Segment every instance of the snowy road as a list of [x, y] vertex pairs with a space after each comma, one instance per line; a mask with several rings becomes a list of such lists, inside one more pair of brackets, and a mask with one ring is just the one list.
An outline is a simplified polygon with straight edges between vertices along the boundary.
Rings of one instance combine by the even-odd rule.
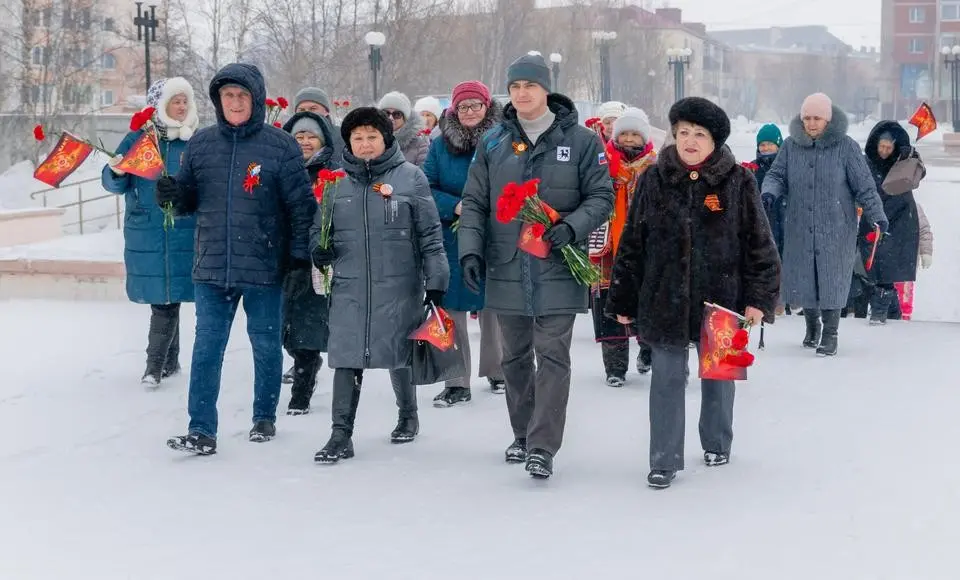
[[[687, 467], [669, 491], [646, 489], [647, 380], [633, 375], [623, 391], [602, 386], [600, 358], [587, 316], [578, 321], [567, 437], [552, 479], [540, 484], [501, 460], [510, 436], [503, 397], [477, 389], [469, 407], [439, 410], [428, 405], [437, 388], [421, 390], [421, 437], [410, 446], [388, 444], [396, 414], [386, 372], [372, 372], [364, 387], [355, 439], [358, 457], [333, 467], [313, 465], [312, 456], [329, 434], [329, 370], [323, 369], [311, 416], [279, 419], [277, 440], [260, 445], [247, 442], [251, 399], [249, 347], [239, 318], [227, 356], [221, 400], [220, 454], [209, 458], [183, 457], [165, 448], [165, 438], [185, 430], [185, 376], [150, 394], [139, 386], [148, 309], [130, 304], [1, 302], [0, 443], [0, 579], [215, 580], [328, 578], [461, 579], [539, 578], [602, 579], [650, 578], [907, 580], [956, 578], [956, 518], [960, 511], [960, 465], [956, 460], [960, 390], [955, 377], [960, 325], [897, 323], [870, 329], [860, 321], [843, 321], [839, 358], [821, 361], [799, 347], [801, 319], [782, 320], [767, 332], [768, 348], [739, 390], [733, 460], [729, 466], [707, 470], [702, 464], [696, 432], [698, 386], [689, 388]], [[186, 329], [192, 329], [193, 309], [185, 309]], [[192, 343], [191, 331], [184, 333], [186, 354]]]

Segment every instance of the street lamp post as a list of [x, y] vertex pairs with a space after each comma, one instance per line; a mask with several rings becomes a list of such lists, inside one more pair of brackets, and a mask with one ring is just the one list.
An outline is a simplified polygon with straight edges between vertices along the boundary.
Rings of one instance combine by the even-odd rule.
[[552, 65], [553, 87], [553, 92], [561, 93], [559, 85], [560, 64], [562, 61], [562, 54], [554, 52], [549, 56]]
[[617, 37], [616, 31], [593, 31], [592, 36], [599, 48], [600, 56], [601, 80], [601, 102], [607, 102], [612, 100], [612, 95], [610, 61], [610, 47]]
[[370, 31], [365, 36], [365, 42], [369, 45], [370, 49], [369, 60], [372, 74], [373, 94], [373, 101], [375, 105], [379, 100], [379, 89], [378, 87], [379, 77], [382, 61], [381, 47], [386, 43], [386, 37], [382, 32], [374, 31]]
[[648, 96], [647, 111], [651, 113], [654, 109], [655, 88], [655, 84], [656, 70], [650, 69], [647, 74], [649, 79], [648, 86]]
[[951, 47], [943, 47], [941, 51], [943, 56], [944, 66], [950, 71], [951, 89], [951, 115], [954, 133], [960, 132], [960, 68], [960, 45], [955, 45]]
[[143, 11], [142, 6], [143, 2], [136, 2], [137, 10], [137, 15], [134, 19], [133, 23], [137, 27], [138, 37], [138, 41], [143, 39], [145, 50], [145, 71], [146, 89], [148, 93], [151, 85], [151, 74], [150, 41], [156, 42], [156, 31], [158, 24], [155, 14], [155, 5], [149, 5], [149, 13]]
[[692, 50], [689, 48], [671, 48], [667, 50], [668, 60], [668, 65], [673, 68], [674, 74], [675, 101], [678, 101], [684, 97], [685, 87], [685, 76], [684, 72], [686, 67], [689, 66]]

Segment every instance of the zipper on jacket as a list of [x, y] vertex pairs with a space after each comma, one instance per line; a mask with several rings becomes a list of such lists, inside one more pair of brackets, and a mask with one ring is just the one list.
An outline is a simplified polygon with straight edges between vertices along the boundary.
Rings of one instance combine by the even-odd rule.
[[[166, 227], [163, 227], [164, 239], [164, 258], [166, 297], [166, 303], [170, 304], [172, 300], [170, 262], [169, 233]], [[166, 148], [166, 153], [162, 158], [164, 165], [169, 157], [170, 149], [169, 142], [165, 142]], [[166, 216], [164, 216], [164, 221], [166, 221]]]
[[232, 201], [234, 174], [234, 169], [236, 158], [237, 138], [235, 130], [233, 133], [233, 143], [228, 174], [228, 182], [226, 190], [227, 197], [226, 218], [226, 258], [225, 287], [230, 287], [232, 248], [231, 218], [232, 214]]
[[365, 329], [364, 340], [364, 369], [369, 364], [371, 355], [369, 345], [371, 329], [372, 293], [372, 280], [373, 270], [371, 266], [370, 239], [369, 223], [368, 218], [368, 195], [373, 190], [368, 191], [371, 185], [369, 161], [365, 161], [367, 180], [363, 190], [363, 197], [362, 201], [363, 209], [364, 235], [365, 257], [367, 266], [366, 289]]

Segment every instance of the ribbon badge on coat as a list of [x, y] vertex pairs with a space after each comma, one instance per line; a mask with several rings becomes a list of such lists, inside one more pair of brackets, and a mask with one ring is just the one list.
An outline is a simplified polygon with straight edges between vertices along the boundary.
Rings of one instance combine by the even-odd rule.
[[717, 194], [708, 194], [705, 199], [704, 204], [711, 212], [716, 212], [723, 211]]
[[261, 184], [260, 177], [261, 165], [255, 162], [251, 162], [248, 166], [245, 178], [243, 184], [243, 190], [252, 196], [253, 192], [253, 189]]

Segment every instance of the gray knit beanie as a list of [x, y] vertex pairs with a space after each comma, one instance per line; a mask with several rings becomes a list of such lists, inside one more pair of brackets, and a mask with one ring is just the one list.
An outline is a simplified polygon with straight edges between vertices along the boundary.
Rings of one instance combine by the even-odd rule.
[[300, 103], [307, 101], [319, 103], [326, 108], [328, 112], [332, 112], [333, 109], [329, 98], [326, 92], [321, 89], [313, 87], [308, 87], [301, 90], [296, 94], [293, 105], [295, 111]]
[[314, 135], [318, 137], [323, 145], [325, 141], [324, 134], [319, 124], [312, 118], [305, 116], [300, 118], [296, 121], [291, 129], [290, 134], [294, 136], [301, 132], [306, 132]]
[[533, 82], [544, 88], [548, 93], [552, 91], [551, 80], [551, 71], [542, 55], [538, 52], [533, 51], [516, 59], [513, 63], [509, 65], [507, 72], [507, 86], [517, 81], [524, 81]]
[[399, 111], [403, 114], [405, 119], [410, 119], [412, 112], [412, 105], [409, 97], [402, 93], [394, 91], [384, 95], [379, 102], [378, 107], [380, 110], [391, 109]]

